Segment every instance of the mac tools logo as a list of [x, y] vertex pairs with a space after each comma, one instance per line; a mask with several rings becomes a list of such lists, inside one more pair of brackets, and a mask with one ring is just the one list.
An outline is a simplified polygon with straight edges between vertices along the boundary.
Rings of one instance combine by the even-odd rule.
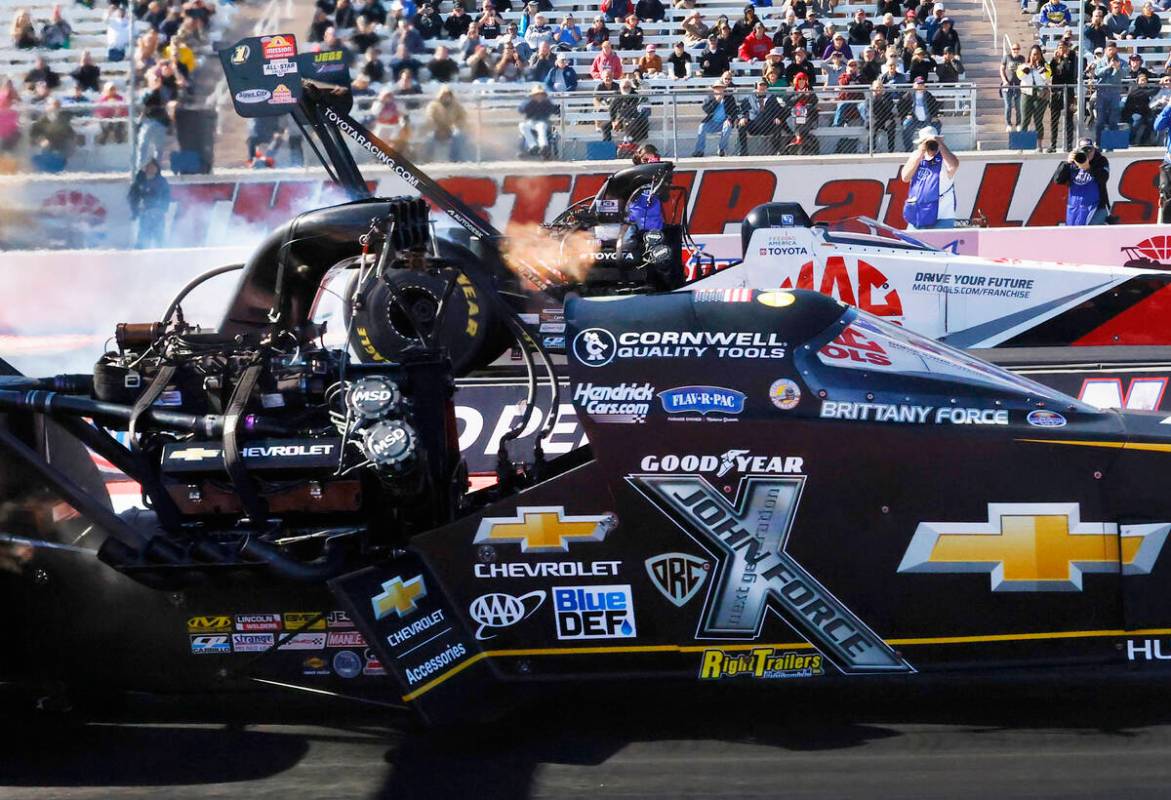
[[742, 478], [734, 499], [730, 501], [698, 474], [668, 475], [645, 474], [628, 476], [628, 481], [715, 559], [696, 638], [755, 640], [760, 634], [766, 610], [772, 609], [845, 673], [910, 672], [912, 668], [785, 550], [806, 478], [802, 476], [781, 477], [753, 476]]

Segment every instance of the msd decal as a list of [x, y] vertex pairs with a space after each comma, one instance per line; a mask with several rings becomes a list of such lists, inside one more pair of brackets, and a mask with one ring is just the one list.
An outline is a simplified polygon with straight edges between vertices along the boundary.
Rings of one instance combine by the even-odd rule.
[[818, 271], [813, 261], [807, 261], [800, 268], [795, 281], [792, 276], [784, 278], [780, 288], [815, 290], [875, 315], [898, 321], [903, 317], [903, 306], [899, 293], [881, 271], [861, 258], [834, 256], [827, 257], [824, 268]]

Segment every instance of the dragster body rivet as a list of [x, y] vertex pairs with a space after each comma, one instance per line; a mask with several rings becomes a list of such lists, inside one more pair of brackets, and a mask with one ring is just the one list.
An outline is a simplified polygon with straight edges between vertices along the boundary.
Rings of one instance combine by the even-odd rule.
[[619, 519], [616, 513], [612, 512], [607, 512], [603, 515], [602, 524], [606, 531], [611, 532], [615, 530], [619, 525]]
[[532, 665], [529, 659], [522, 659], [517, 662], [516, 667], [518, 673], [523, 674], [528, 674], [532, 672]]
[[497, 560], [497, 555], [494, 548], [490, 545], [481, 545], [477, 550], [477, 557], [480, 562], [485, 563], [493, 563]]
[[173, 592], [166, 597], [173, 607], [182, 607], [185, 603], [185, 597], [183, 593], [179, 592]]
[[890, 510], [889, 506], [883, 505], [881, 508], [881, 513], [884, 514], [889, 514]]
[[45, 585], [49, 583], [49, 575], [47, 571], [43, 569], [36, 569], [33, 575], [33, 580], [36, 585]]
[[1098, 480], [1102, 479], [1103, 475], [1104, 474], [1100, 471], [1095, 471], [1093, 474], [1094, 480]]

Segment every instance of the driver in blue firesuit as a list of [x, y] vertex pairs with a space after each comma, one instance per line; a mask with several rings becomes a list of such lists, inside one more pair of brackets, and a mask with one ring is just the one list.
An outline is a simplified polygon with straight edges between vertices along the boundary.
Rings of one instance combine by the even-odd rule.
[[[647, 187], [632, 199], [627, 207], [626, 224], [623, 232], [622, 241], [623, 248], [635, 245], [644, 233], [650, 231], [662, 231], [664, 226], [662, 202]], [[657, 163], [661, 160], [656, 147], [651, 144], [645, 144], [634, 157], [635, 164]]]

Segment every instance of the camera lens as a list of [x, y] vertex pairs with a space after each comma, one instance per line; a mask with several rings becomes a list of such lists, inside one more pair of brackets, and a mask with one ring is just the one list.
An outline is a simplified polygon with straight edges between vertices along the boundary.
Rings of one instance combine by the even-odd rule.
[[933, 153], [938, 150], [938, 145], [935, 141], [931, 141], [927, 143], [926, 148], [928, 151]]
[[1087, 159], [1087, 154], [1083, 151], [1079, 151], [1074, 154], [1074, 161], [1079, 164], [1084, 164]]

